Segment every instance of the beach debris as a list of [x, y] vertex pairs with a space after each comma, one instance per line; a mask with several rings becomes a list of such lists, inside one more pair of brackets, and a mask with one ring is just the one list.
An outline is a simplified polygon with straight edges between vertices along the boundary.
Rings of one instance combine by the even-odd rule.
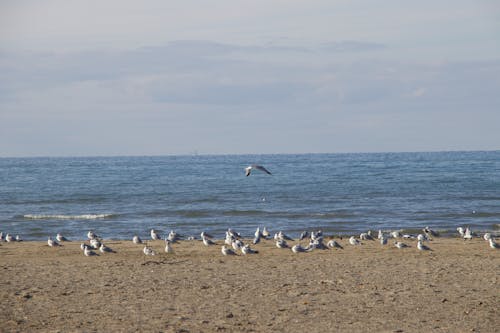
[[271, 172], [270, 172], [264, 167], [260, 165], [253, 164], [245, 168], [245, 175], [248, 177], [251, 173], [251, 171], [255, 169], [258, 170], [262, 171], [270, 175], [271, 175]]
[[229, 255], [236, 255], [236, 254], [232, 249], [228, 248], [224, 245], [223, 245], [221, 249], [221, 253], [226, 256]]

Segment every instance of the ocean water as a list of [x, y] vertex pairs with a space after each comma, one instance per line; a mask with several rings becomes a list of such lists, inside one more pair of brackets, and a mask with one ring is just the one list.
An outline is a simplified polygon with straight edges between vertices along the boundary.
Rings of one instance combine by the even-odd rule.
[[[183, 235], [197, 235], [204, 230], [222, 238], [227, 227], [231, 227], [246, 236], [251, 236], [257, 226], [266, 226], [271, 232], [281, 230], [293, 236], [304, 230], [322, 229], [326, 234], [354, 234], [371, 229], [417, 231], [426, 225], [450, 234], [459, 226], [469, 226], [475, 231], [498, 230], [500, 226], [500, 151], [488, 152], [384, 153], [362, 154], [239, 155], [139, 157], [18, 158], [0, 158], [0, 231], [21, 235], [25, 240], [45, 240], [47, 236], [60, 232], [72, 239], [84, 239], [89, 228], [106, 238], [129, 239], [135, 234], [147, 237], [151, 228], [166, 232], [174, 230]], [[245, 178], [244, 167], [253, 163], [263, 164], [273, 175], [255, 171]]]

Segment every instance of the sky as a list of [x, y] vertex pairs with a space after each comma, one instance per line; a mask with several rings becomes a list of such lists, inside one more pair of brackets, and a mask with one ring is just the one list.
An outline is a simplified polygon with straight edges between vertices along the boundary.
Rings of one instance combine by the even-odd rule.
[[500, 150], [500, 2], [477, 0], [410, 1], [334, 0], [315, 1], [289, 0], [140, 1], [122, 0], [95, 1], [39, 0], [0, 0], [0, 157], [222, 154], [323, 153], [473, 150]]

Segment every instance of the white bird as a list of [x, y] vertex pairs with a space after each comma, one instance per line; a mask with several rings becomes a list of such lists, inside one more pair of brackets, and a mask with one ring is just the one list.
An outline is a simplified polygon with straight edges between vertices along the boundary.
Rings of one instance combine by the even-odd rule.
[[390, 233], [391, 237], [395, 238], [399, 238], [401, 237], [401, 233], [398, 231], [393, 231]]
[[484, 234], [483, 237], [484, 240], [489, 241], [492, 237], [491, 238], [491, 233], [488, 232]]
[[12, 235], [8, 234], [6, 234], [5, 238], [6, 242], [12, 242], [14, 241], [14, 237]]
[[460, 235], [462, 238], [465, 234], [465, 232], [463, 227], [457, 227], [457, 231]]
[[3, 240], [4, 235], [3, 232], [0, 232], [0, 241], [4, 241]]
[[68, 241], [68, 239], [60, 234], [61, 233], [57, 233], [56, 238], [57, 241], [60, 242]]
[[378, 237], [376, 238], [381, 239], [382, 239], [383, 235], [383, 234], [382, 230], [378, 230]]
[[115, 251], [108, 247], [103, 244], [101, 244], [99, 248], [99, 251], [102, 253], [108, 252], [109, 253], [115, 253]]
[[87, 236], [89, 240], [93, 239], [98, 238], [98, 237], [91, 229], [87, 234]]
[[232, 249], [228, 248], [224, 245], [223, 245], [221, 249], [221, 253], [226, 256], [229, 255], [236, 255], [236, 254]]
[[209, 234], [204, 231], [202, 231], [200, 235], [200, 236], [202, 239], [205, 238], [211, 239], [215, 238], [213, 236]]
[[308, 231], [303, 231], [300, 235], [299, 237], [299, 241], [301, 241], [307, 237], [308, 237], [309, 234]]
[[254, 169], [262, 171], [270, 175], [271, 175], [271, 171], [270, 173], [267, 169], [260, 165], [256, 165], [254, 164], [245, 168], [245, 174], [247, 177], [252, 173], [250, 172]]
[[387, 243], [387, 236], [386, 238], [383, 234], [382, 237], [380, 239], [380, 244], [382, 245], [386, 245]]
[[439, 236], [437, 235], [439, 234], [435, 231], [431, 229], [427, 226], [423, 229], [423, 230], [425, 234], [435, 237]]
[[257, 227], [257, 228], [254, 234], [255, 238], [259, 238], [263, 235], [262, 234], [260, 230], [260, 227]]
[[499, 244], [495, 242], [493, 238], [490, 238], [489, 240], [489, 244], [491, 248], [496, 249], [500, 248], [500, 245]]
[[431, 250], [430, 248], [423, 244], [423, 242], [419, 240], [417, 243], [417, 246], [418, 250]]
[[15, 239], [17, 242], [21, 242], [22, 240], [22, 239], [18, 234], [17, 236], [16, 234]]
[[166, 254], [167, 253], [172, 253], [174, 252], [172, 247], [171, 245], [171, 241], [167, 239], [165, 241], [166, 244], [165, 249]]
[[358, 240], [353, 236], [351, 236], [349, 240], [349, 243], [352, 245], [359, 245], [361, 244], [359, 240]]
[[408, 245], [404, 243], [396, 241], [394, 244], [396, 248], [397, 247], [399, 249], [405, 248], [409, 246]]
[[264, 227], [262, 231], [262, 236], [267, 239], [270, 235], [270, 233], [264, 225]]
[[330, 240], [327, 244], [328, 247], [331, 248], [338, 248], [343, 249], [343, 248], [339, 243], [332, 239], [333, 240]]
[[53, 240], [49, 235], [48, 240], [47, 242], [49, 247], [53, 247], [61, 245], [57, 242], [58, 241]]
[[254, 239], [253, 240], [253, 244], [258, 244], [260, 241], [261, 237], [260, 235], [256, 235]]
[[206, 237], [202, 237], [203, 244], [206, 246], [214, 245], [215, 243], [210, 239]]
[[419, 241], [427, 241], [429, 240], [427, 236], [428, 235], [418, 234], [417, 239]]
[[99, 249], [101, 245], [101, 242], [96, 238], [90, 240], [90, 246], [94, 249]]
[[288, 248], [288, 245], [284, 239], [278, 239], [276, 242], [276, 247], [281, 248]]
[[241, 250], [241, 249], [244, 245], [242, 241], [238, 239], [236, 240], [234, 240], [231, 245], [232, 245], [232, 246], [235, 251]]
[[180, 237], [175, 231], [171, 230], [167, 238], [170, 242], [176, 242]]
[[151, 247], [147, 246], [145, 246], [143, 250], [143, 253], [146, 255], [154, 255], [152, 256], [156, 255], [156, 253]]
[[473, 238], [472, 232], [470, 228], [468, 227], [467, 226], [465, 230], [464, 237], [463, 235], [464, 240], [469, 240]]
[[160, 238], [160, 236], [159, 235], [155, 229], [151, 229], [150, 234], [152, 240], [159, 240]]
[[241, 251], [244, 255], [249, 254], [254, 254], [258, 253], [258, 251], [251, 249], [249, 244], [244, 245], [241, 249]]
[[305, 252], [306, 252], [306, 249], [301, 246], [300, 244], [295, 244], [297, 245], [294, 245], [291, 249], [294, 253]]
[[83, 243], [81, 243], [80, 247], [82, 251], [86, 249], [85, 248], [89, 247], [87, 244]]
[[135, 235], [134, 236], [132, 240], [134, 244], [142, 244], [142, 240], [139, 236]]
[[373, 237], [367, 233], [361, 233], [359, 238], [361, 239], [359, 240], [373, 240]]
[[85, 247], [84, 250], [84, 255], [87, 256], [91, 256], [98, 255], [88, 247]]

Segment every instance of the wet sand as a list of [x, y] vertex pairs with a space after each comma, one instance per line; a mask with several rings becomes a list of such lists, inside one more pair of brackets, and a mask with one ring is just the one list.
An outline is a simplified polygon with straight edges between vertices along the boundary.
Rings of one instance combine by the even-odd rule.
[[428, 244], [433, 251], [417, 251], [415, 241], [404, 241], [412, 248], [398, 249], [391, 245], [382, 246], [376, 241], [364, 241], [362, 246], [350, 246], [346, 239], [338, 241], [344, 246], [343, 250], [317, 250], [310, 253], [295, 254], [288, 250], [276, 248], [271, 240], [254, 246], [260, 254], [222, 257], [220, 245], [207, 248], [199, 241], [184, 241], [174, 244], [175, 254], [165, 254], [163, 241], [149, 242], [159, 255], [146, 257], [142, 252], [143, 246], [127, 241], [109, 241], [104, 242], [118, 252], [85, 258], [80, 249], [80, 242], [66, 242], [61, 248], [50, 248], [43, 242], [0, 243], [0, 331], [7, 332], [281, 332], [500, 332], [500, 250], [493, 250], [480, 238], [465, 242], [461, 239], [437, 238]]

